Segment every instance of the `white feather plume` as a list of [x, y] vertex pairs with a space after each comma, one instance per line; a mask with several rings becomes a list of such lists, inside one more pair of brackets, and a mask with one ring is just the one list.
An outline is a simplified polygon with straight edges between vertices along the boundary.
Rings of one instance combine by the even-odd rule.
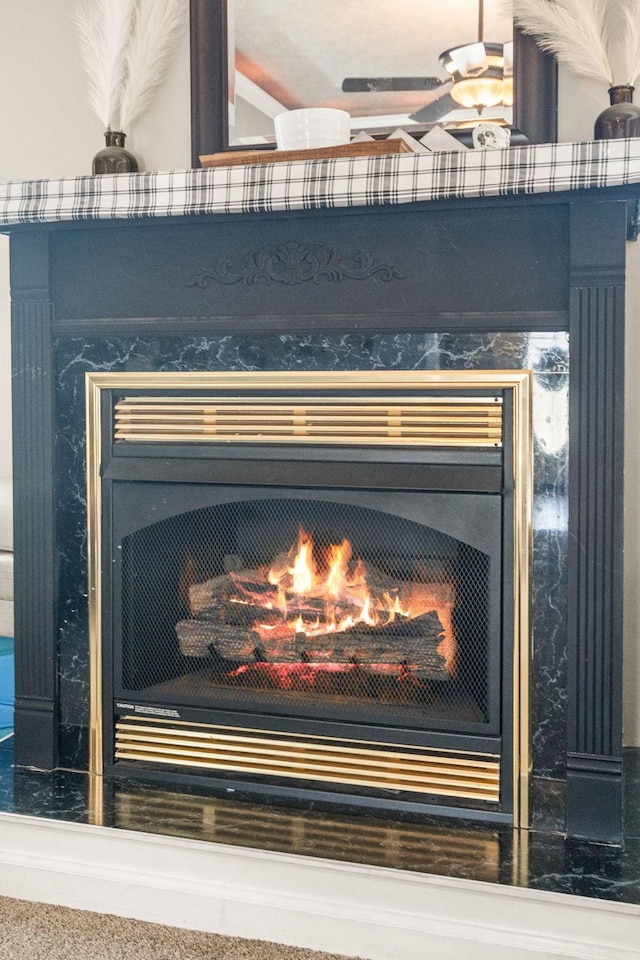
[[[619, 83], [633, 85], [640, 74], [640, 0], [618, 0], [620, 19], [616, 48], [612, 48], [612, 53], [611, 57], [613, 66], [614, 83]], [[618, 46], [622, 46], [621, 64], [617, 65], [613, 56], [613, 52]]]
[[607, 45], [610, 33], [612, 0], [513, 0], [513, 18], [524, 32], [535, 36], [540, 47], [552, 53], [578, 75], [604, 82], [610, 87], [614, 81]]
[[117, 129], [119, 121], [118, 112], [124, 76], [124, 53], [131, 28], [131, 23], [135, 0], [83, 0], [76, 9], [75, 19], [80, 43], [80, 48], [89, 86], [88, 95], [91, 106], [105, 127]]
[[125, 76], [120, 107], [121, 128], [126, 130], [152, 103], [153, 95], [163, 79], [171, 57], [179, 40], [181, 31], [186, 21], [185, 13], [186, 7], [185, 0], [134, 0], [135, 8], [132, 32], [125, 53]]

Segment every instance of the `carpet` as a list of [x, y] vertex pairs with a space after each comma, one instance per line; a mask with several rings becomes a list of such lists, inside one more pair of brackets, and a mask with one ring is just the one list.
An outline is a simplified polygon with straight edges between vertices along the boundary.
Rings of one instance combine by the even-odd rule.
[[13, 735], [14, 697], [15, 682], [14, 677], [14, 643], [12, 638], [0, 637], [0, 744]]
[[103, 960], [347, 960], [337, 955], [253, 940], [189, 931], [143, 922], [56, 906], [0, 897], [0, 960]]

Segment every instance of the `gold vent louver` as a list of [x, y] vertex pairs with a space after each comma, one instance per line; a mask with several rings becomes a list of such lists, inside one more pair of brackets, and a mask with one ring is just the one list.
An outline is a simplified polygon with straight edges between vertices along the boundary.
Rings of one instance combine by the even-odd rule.
[[490, 755], [456, 753], [415, 748], [409, 749], [393, 745], [385, 747], [352, 741], [334, 741], [328, 738], [295, 737], [178, 721], [168, 721], [125, 716], [116, 723], [116, 759], [156, 764], [202, 768], [211, 770], [354, 785], [470, 799], [498, 803], [499, 797], [500, 764], [498, 758]]
[[125, 397], [115, 404], [115, 439], [125, 441], [171, 443], [213, 442], [222, 443], [243, 443], [330, 444], [499, 447], [502, 443], [502, 399], [497, 397], [461, 398], [394, 398], [385, 403], [380, 397], [346, 399], [341, 402], [331, 399], [300, 397], [277, 400], [259, 397], [158, 397]]

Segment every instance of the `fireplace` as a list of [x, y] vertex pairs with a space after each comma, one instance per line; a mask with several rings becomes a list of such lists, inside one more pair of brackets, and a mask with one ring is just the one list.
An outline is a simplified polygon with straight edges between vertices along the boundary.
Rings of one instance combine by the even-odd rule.
[[454, 815], [525, 824], [528, 816], [528, 693], [527, 682], [531, 482], [530, 373], [495, 372], [366, 374], [354, 372], [336, 374], [88, 375], [91, 582], [92, 586], [93, 771], [123, 776], [160, 774], [175, 783], [185, 776], [303, 796], [334, 794], [334, 801], [383, 809], [429, 812], [435, 806]]
[[[16, 610], [16, 763], [28, 766], [98, 771], [175, 782], [320, 806], [381, 805], [390, 815], [471, 814], [608, 841], [621, 837], [621, 753], [623, 297], [628, 187], [381, 205], [368, 199], [358, 208], [209, 215], [181, 209], [179, 216], [22, 224], [12, 227]], [[221, 380], [234, 378], [234, 399], [262, 385], [261, 404], [301, 397], [318, 404], [365, 393], [376, 400], [375, 378], [409, 378], [411, 395], [432, 399], [444, 383], [448, 398], [502, 399], [502, 447], [448, 449], [424, 446], [286, 442], [244, 441], [116, 437], [114, 424], [161, 395], [211, 400], [210, 377], [221, 402]], [[385, 648], [373, 624], [349, 628], [337, 645], [324, 607], [308, 629], [310, 612], [301, 609], [302, 631], [276, 618], [215, 627], [215, 610], [239, 602], [233, 589], [279, 593], [273, 567], [293, 568], [309, 536], [317, 573], [327, 575], [332, 549], [348, 541], [352, 556], [341, 564], [351, 584], [360, 561], [372, 606], [387, 592], [402, 616], [406, 592], [452, 597], [453, 655], [438, 639], [448, 626], [430, 609], [400, 621], [408, 635], [427, 617], [432, 654], [421, 664], [411, 637], [395, 633]], [[276, 776], [242, 770], [115, 756], [137, 738], [156, 756], [163, 736], [183, 750], [212, 735], [234, 767], [243, 746], [264, 758], [286, 753], [287, 769]], [[399, 788], [398, 765], [417, 765], [426, 785], [441, 760], [481, 760], [483, 782], [499, 783], [490, 800]], [[505, 481], [527, 442], [533, 447], [533, 494], [521, 517]], [[298, 778], [300, 755], [326, 758], [333, 767], [348, 749], [349, 781]], [[512, 377], [532, 380], [532, 430], [528, 441], [520, 432]], [[86, 373], [92, 405], [93, 493], [86, 503]], [[515, 590], [527, 551], [514, 548], [530, 508], [532, 547], [527, 586]], [[218, 578], [219, 589], [204, 615], [192, 598]], [[356, 786], [354, 771], [376, 761], [376, 784]], [[169, 556], [168, 572], [150, 577], [149, 558], [158, 551]], [[263, 640], [268, 626], [285, 631], [277, 653]], [[168, 696], [184, 676], [192, 678], [186, 694]], [[477, 375], [473, 389], [446, 380]], [[488, 503], [500, 503], [501, 522], [493, 524]], [[87, 511], [101, 538], [87, 540]], [[326, 586], [300, 601], [316, 607]], [[364, 605], [349, 614], [361, 625], [368, 615]], [[232, 648], [238, 627], [251, 637]], [[398, 538], [419, 558], [412, 567]], [[394, 784], [379, 779], [395, 764]], [[490, 535], [476, 542], [474, 523]], [[141, 648], [153, 650], [154, 673]], [[314, 377], [337, 378], [319, 388]]]

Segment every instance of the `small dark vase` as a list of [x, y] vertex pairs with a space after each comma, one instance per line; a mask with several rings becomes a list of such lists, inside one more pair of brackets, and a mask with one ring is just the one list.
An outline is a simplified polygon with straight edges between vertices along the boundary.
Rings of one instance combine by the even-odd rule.
[[595, 123], [594, 136], [596, 140], [636, 137], [640, 136], [640, 107], [632, 103], [634, 87], [629, 85], [619, 85], [610, 88], [609, 93], [611, 105], [598, 116]]
[[92, 168], [93, 174], [112, 174], [138, 172], [138, 163], [134, 155], [124, 148], [124, 144], [126, 137], [125, 133], [108, 130], [105, 133], [106, 146], [94, 156]]

